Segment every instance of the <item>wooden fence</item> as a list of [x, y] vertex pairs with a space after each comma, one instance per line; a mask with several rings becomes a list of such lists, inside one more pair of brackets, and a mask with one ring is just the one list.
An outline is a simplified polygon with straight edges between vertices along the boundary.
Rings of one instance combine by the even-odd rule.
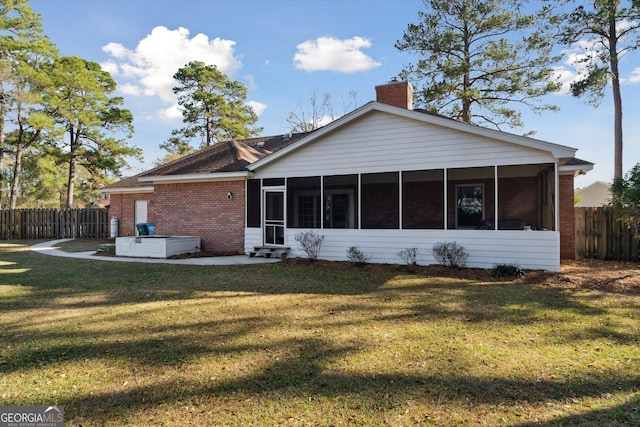
[[640, 260], [640, 239], [636, 238], [633, 231], [624, 225], [621, 221], [617, 221], [613, 216], [611, 210], [601, 207], [596, 208], [575, 208], [576, 259], [590, 258], [629, 261]]
[[109, 209], [95, 208], [88, 208], [86, 209], [28, 209], [0, 210], [0, 239], [4, 240], [15, 239], [42, 239], [47, 238], [51, 239], [70, 238], [109, 238]]

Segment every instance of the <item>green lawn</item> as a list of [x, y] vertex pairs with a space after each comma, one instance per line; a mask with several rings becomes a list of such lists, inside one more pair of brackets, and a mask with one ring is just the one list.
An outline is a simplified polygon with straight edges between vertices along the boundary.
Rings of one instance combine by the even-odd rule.
[[547, 425], [640, 426], [640, 296], [508, 282], [476, 282], [458, 279], [358, 269], [344, 271], [309, 265], [269, 265], [234, 267], [118, 263], [50, 257], [7, 242], [0, 245], [0, 405], [64, 405], [66, 426], [99, 426], [318, 425], [453, 425], [520, 426]]

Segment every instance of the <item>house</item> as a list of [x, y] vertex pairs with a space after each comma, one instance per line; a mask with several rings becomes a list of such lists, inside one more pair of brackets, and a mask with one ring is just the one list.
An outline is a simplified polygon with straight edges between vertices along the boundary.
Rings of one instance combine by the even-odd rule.
[[600, 181], [596, 181], [588, 186], [576, 190], [575, 195], [578, 201], [575, 203], [575, 207], [600, 207], [609, 203], [611, 195], [610, 192], [610, 185]]
[[119, 182], [105, 189], [111, 200], [111, 214], [119, 219], [119, 235], [135, 235], [137, 222], [154, 221], [156, 234], [200, 235], [204, 250], [247, 253], [257, 246], [289, 247], [293, 256], [303, 256], [295, 237], [300, 231], [313, 230], [325, 237], [319, 258], [344, 261], [348, 247], [356, 246], [376, 263], [401, 263], [396, 253], [407, 248], [418, 248], [418, 264], [434, 264], [430, 250], [436, 242], [454, 241], [464, 246], [469, 253], [468, 266], [490, 268], [499, 263], [514, 264], [523, 268], [559, 270], [560, 258], [574, 258], [574, 228], [573, 189], [574, 177], [592, 168], [593, 164], [574, 158], [577, 149], [471, 125], [412, 108], [412, 88], [407, 82], [376, 86], [377, 98], [328, 125], [308, 133], [283, 135], [220, 143]]

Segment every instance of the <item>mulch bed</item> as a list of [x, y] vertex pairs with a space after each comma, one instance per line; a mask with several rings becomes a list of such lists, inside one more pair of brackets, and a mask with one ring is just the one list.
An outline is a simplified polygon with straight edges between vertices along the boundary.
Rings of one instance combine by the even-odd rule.
[[[544, 271], [527, 271], [525, 276], [518, 278], [496, 278], [491, 276], [490, 270], [474, 268], [454, 268], [438, 265], [420, 266], [414, 266], [390, 264], [378, 264], [370, 263], [359, 265], [346, 261], [335, 261], [317, 260], [312, 262], [305, 258], [287, 258], [281, 261], [285, 265], [307, 265], [317, 268], [362, 271], [394, 272], [401, 274], [416, 274], [434, 277], [447, 277], [485, 282], [509, 281], [514, 283], [546, 285], [558, 287], [591, 289], [599, 291], [640, 295], [640, 262], [630, 262], [595, 260], [594, 259], [574, 261], [566, 260], [561, 263], [561, 271], [557, 273]], [[169, 258], [176, 259], [239, 255], [237, 252], [221, 252], [204, 251], [196, 253], [177, 255]], [[105, 251], [94, 254], [100, 256], [114, 256], [113, 251]]]
[[486, 269], [470, 268], [454, 268], [437, 265], [421, 266], [413, 266], [389, 264], [367, 264], [360, 266], [344, 261], [331, 261], [317, 260], [311, 263], [308, 259], [298, 258], [289, 258], [281, 262], [285, 264], [298, 265], [309, 265], [319, 268], [325, 268], [347, 270], [380, 271], [443, 277], [448, 277], [486, 282], [509, 281], [514, 283], [546, 285], [567, 288], [582, 288], [617, 293], [640, 294], [640, 263], [596, 260], [565, 261], [561, 262], [561, 271], [556, 273], [544, 271], [527, 271], [525, 276], [518, 278], [496, 278], [491, 276], [491, 271]]

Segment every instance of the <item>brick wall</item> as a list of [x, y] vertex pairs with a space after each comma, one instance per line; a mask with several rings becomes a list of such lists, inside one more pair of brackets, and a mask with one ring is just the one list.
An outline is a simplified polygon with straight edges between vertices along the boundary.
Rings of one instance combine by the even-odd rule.
[[[245, 199], [245, 181], [235, 181], [169, 184], [155, 185], [156, 197], [156, 234], [185, 235], [193, 235], [202, 237], [202, 250], [212, 251], [244, 253]], [[234, 195], [230, 201], [227, 196], [230, 191]]]
[[501, 219], [522, 219], [528, 225], [532, 225], [537, 228], [539, 227], [538, 220], [537, 181], [537, 177], [518, 177], [516, 178], [500, 178], [498, 182], [498, 203], [499, 213], [498, 217]]
[[431, 182], [405, 182], [403, 185], [403, 228], [412, 229], [440, 229], [444, 228], [444, 215], [443, 202], [444, 194], [442, 181], [433, 181]]
[[155, 195], [152, 193], [128, 193], [126, 194], [110, 194], [110, 217], [117, 217], [119, 221], [118, 228], [118, 236], [135, 236], [135, 200], [147, 200], [147, 221], [155, 224]]
[[559, 180], [559, 210], [560, 222], [559, 226], [560, 236], [560, 255], [561, 259], [575, 259], [575, 222], [574, 199], [574, 175], [560, 175]]

